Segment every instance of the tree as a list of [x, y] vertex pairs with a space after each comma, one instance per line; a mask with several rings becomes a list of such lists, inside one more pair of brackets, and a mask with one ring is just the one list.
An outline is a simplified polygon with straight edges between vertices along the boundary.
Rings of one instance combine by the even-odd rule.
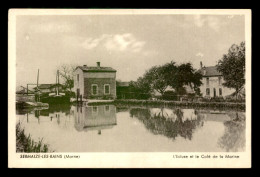
[[240, 45], [233, 44], [229, 49], [227, 54], [224, 54], [221, 60], [220, 59], [217, 66], [218, 72], [222, 73], [224, 81], [223, 85], [229, 88], [233, 88], [235, 89], [236, 99], [239, 92], [243, 87], [245, 83], [245, 42], [241, 42]]
[[67, 87], [70, 91], [71, 92], [72, 87], [73, 89], [74, 83], [74, 78], [75, 74], [74, 72], [76, 68], [76, 67], [77, 66], [73, 65], [64, 64], [58, 67], [59, 73], [64, 82], [64, 85], [66, 89]]
[[[176, 65], [176, 63], [172, 61], [172, 62], [166, 64], [161, 66], [154, 66], [148, 70], [147, 70], [143, 76], [144, 77], [139, 77], [136, 82], [131, 80], [130, 84], [130, 88], [131, 92], [136, 93], [131, 96], [134, 97], [138, 99], [145, 99], [149, 98], [154, 90], [158, 91], [161, 94], [165, 96], [164, 94], [167, 87], [170, 86], [174, 89], [177, 94], [181, 95], [186, 93], [184, 86], [187, 85], [191, 86], [196, 91], [200, 90], [199, 89], [198, 87], [202, 84], [201, 80], [202, 76], [199, 72], [195, 71], [195, 70], [190, 63], [183, 64], [179, 65]], [[175, 94], [171, 96], [173, 97], [177, 96]]]
[[140, 77], [136, 80], [138, 81], [131, 81], [129, 84], [131, 98], [142, 99], [147, 99], [151, 97], [151, 95], [152, 89], [150, 84], [148, 80], [147, 80], [142, 77]]
[[152, 68], [147, 71], [144, 75], [144, 79], [147, 80], [148, 83], [150, 83], [150, 87], [155, 90], [159, 92], [162, 96], [163, 95], [168, 85], [165, 80], [166, 75], [164, 74], [166, 73], [165, 70], [166, 68], [163, 66], [153, 66]]
[[185, 94], [185, 91], [184, 86], [187, 85], [195, 89], [193, 90], [198, 90], [199, 86], [202, 84], [201, 79], [202, 79], [202, 75], [192, 67], [191, 63], [187, 63], [179, 65], [176, 65], [175, 62], [172, 62], [165, 65], [166, 79], [167, 84], [173, 88], [176, 92], [178, 94]]

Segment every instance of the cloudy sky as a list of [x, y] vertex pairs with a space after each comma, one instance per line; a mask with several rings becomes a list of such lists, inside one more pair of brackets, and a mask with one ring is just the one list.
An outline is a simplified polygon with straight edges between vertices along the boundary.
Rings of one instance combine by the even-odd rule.
[[232, 44], [238, 44], [245, 40], [245, 35], [244, 16], [236, 15], [147, 15], [94, 15], [68, 16], [48, 15], [37, 16], [18, 16], [16, 22], [16, 67], [17, 85], [25, 85], [28, 83], [36, 83], [37, 73], [37, 69], [40, 69], [40, 83], [55, 83], [55, 75], [57, 67], [62, 64], [71, 64], [95, 66], [97, 61], [101, 61], [101, 66], [107, 66], [112, 67], [117, 70], [117, 79], [124, 81], [136, 80], [140, 76], [148, 69], [155, 65], [161, 65], [168, 62], [173, 61], [178, 63], [191, 62], [195, 68], [199, 68], [199, 62], [202, 61], [204, 65], [209, 66], [215, 65]]

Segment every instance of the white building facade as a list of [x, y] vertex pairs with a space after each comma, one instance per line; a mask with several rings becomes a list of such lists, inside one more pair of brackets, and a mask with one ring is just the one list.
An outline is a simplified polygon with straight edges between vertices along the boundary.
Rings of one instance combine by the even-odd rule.
[[235, 89], [231, 89], [223, 86], [224, 81], [221, 73], [217, 71], [217, 67], [216, 66], [204, 67], [206, 66], [200, 68], [200, 70], [203, 77], [202, 80], [202, 85], [200, 86], [200, 90], [202, 94], [203, 97], [209, 97], [207, 98], [218, 97], [222, 97], [224, 98], [229, 95], [235, 92]]

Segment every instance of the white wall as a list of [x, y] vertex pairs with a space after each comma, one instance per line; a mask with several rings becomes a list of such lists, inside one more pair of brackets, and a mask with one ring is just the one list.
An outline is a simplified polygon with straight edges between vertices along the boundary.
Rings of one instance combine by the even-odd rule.
[[[76, 94], [77, 92], [78, 87], [80, 89], [80, 93], [83, 97], [84, 91], [84, 78], [83, 71], [79, 68], [77, 68], [75, 72], [74, 81], [74, 86], [73, 90]], [[77, 76], [79, 73], [79, 83], [77, 80]]]
[[206, 95], [206, 88], [209, 88], [210, 90], [210, 97], [214, 97], [214, 90], [213, 90], [215, 87], [216, 91], [216, 96], [219, 96], [219, 88], [222, 88], [222, 96], [224, 97], [231, 94], [236, 90], [234, 89], [230, 89], [226, 87], [225, 88], [222, 84], [224, 81], [223, 82], [223, 77], [221, 77], [221, 83], [220, 85], [219, 82], [219, 78], [218, 76], [216, 77], [209, 77], [208, 76], [209, 80], [209, 85], [206, 84], [206, 79], [207, 77], [204, 77], [203, 76], [202, 83], [204, 83], [200, 86], [200, 90], [201, 92], [203, 97], [207, 96]]

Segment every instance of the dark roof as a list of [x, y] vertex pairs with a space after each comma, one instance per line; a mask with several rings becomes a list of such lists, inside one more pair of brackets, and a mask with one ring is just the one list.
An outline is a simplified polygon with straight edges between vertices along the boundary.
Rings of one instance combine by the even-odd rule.
[[[217, 66], [210, 66], [208, 67], [204, 67], [198, 71], [200, 71], [200, 72], [203, 76], [204, 77], [220, 76], [222, 76], [222, 74], [217, 70]], [[206, 70], [206, 72], [204, 75], [204, 70]]]
[[123, 82], [117, 81], [117, 86], [124, 87], [128, 87], [129, 86], [129, 82]]
[[110, 67], [93, 67], [89, 66], [91, 67], [87, 66], [80, 66], [76, 67], [79, 68], [85, 72], [116, 72], [116, 70]]

